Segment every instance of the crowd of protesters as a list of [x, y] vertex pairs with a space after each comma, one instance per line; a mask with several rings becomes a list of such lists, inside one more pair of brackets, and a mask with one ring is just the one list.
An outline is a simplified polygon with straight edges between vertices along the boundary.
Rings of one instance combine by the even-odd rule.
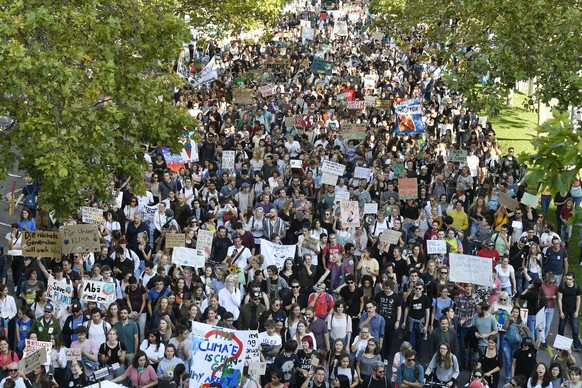
[[[365, 4], [348, 3], [327, 12], [316, 3], [291, 9], [280, 21], [273, 41], [255, 44], [232, 40], [224, 48], [212, 43], [209, 51], [219, 69], [218, 79], [199, 88], [176, 91], [175, 103], [199, 120], [189, 135], [188, 156], [179, 171], [170, 170], [161, 144], [141, 147], [148, 166], [142, 175], [148, 190], [144, 195], [133, 194], [130, 180], [115, 175], [108, 190], [122, 194], [121, 206], [94, 198], [83, 205], [104, 208], [105, 220], [99, 227], [103, 249], [49, 260], [22, 256], [22, 232], [57, 228], [36, 209], [37, 186], [30, 180], [18, 201], [26, 206], [6, 237], [8, 260], [2, 263], [0, 294], [0, 386], [74, 386], [87, 386], [97, 368], [111, 367], [110, 379], [141, 388], [165, 384], [188, 386], [192, 344], [190, 331], [194, 321], [240, 330], [259, 329], [262, 359], [268, 364], [265, 376], [243, 375], [241, 387], [420, 387], [430, 381], [441, 386], [495, 387], [504, 383], [512, 387], [580, 387], [581, 372], [570, 352], [579, 351], [578, 322], [581, 290], [570, 267], [582, 259], [567, 256], [573, 229], [567, 222], [582, 200], [579, 174], [570, 190], [552, 195], [549, 186], [529, 187], [523, 182], [524, 170], [510, 148], [502, 151], [493, 128], [464, 106], [465, 99], [442, 82], [443, 66], [425, 54], [417, 38], [386, 35], [375, 40]], [[199, 229], [215, 232], [205, 268], [185, 267], [172, 262], [172, 248], [165, 247], [168, 233], [185, 233], [185, 247], [196, 248]], [[451, 281], [448, 255], [453, 252], [490, 258], [494, 281], [488, 286]], [[415, 98], [422, 102], [424, 132], [414, 135], [399, 133], [392, 105]], [[26, 351], [26, 338], [54, 343], [47, 366], [25, 376], [16, 365]], [[80, 288], [86, 279], [113, 283], [118, 301], [107, 305], [82, 301]], [[561, 349], [549, 365], [535, 361], [538, 351], [548, 349], [555, 314], [560, 336], [569, 325], [572, 349]], [[283, 268], [264, 264], [260, 240], [297, 246], [295, 258], [285, 261]], [[344, 191], [362, 209], [360, 228], [342, 227], [336, 195]], [[46, 287], [49, 275], [74, 286], [73, 304], [66, 305], [50, 300]], [[257, 92], [247, 106], [232, 100], [234, 88], [256, 88], [266, 83], [276, 85], [276, 94], [264, 97]], [[390, 101], [388, 107], [351, 110], [335, 96], [346, 93], [348, 102], [370, 96]], [[322, 164], [326, 159], [347, 166], [336, 185], [322, 184]], [[418, 198], [402, 200], [399, 195], [398, 178], [418, 178]], [[314, 57], [334, 63], [331, 75], [310, 73]], [[366, 124], [366, 138], [350, 138], [342, 128], [347, 123]], [[427, 254], [426, 240], [445, 240], [446, 254]], [[380, 236], [388, 229], [401, 232], [398, 244], [387, 244]], [[540, 206], [527, 206], [519, 202], [527, 191], [540, 197]], [[223, 151], [235, 151], [234, 169], [223, 169]], [[335, 35], [334, 22], [348, 20], [348, 36]], [[452, 162], [450, 150], [466, 150], [466, 162]], [[81, 360], [66, 360], [66, 348], [81, 348]], [[353, 177], [356, 166], [372, 169], [369, 179]], [[314, 39], [302, 38], [301, 22], [314, 28]], [[195, 71], [195, 59], [205, 55], [191, 47], [189, 70]], [[378, 203], [378, 213], [363, 215], [363, 210], [368, 203]], [[286, 117], [308, 117], [302, 126], [290, 125]], [[545, 307], [545, 324], [536, 326], [536, 314]], [[556, 219], [546, 219], [552, 199], [556, 207]], [[6, 286], [8, 265], [11, 269], [15, 288]], [[462, 370], [470, 371], [470, 382], [458, 380]], [[318, 240], [317, 248], [303, 246], [310, 237]], [[65, 224], [80, 223], [80, 215], [72, 215]], [[517, 205], [509, 206], [502, 196], [517, 199]], [[407, 40], [409, 48], [394, 43]]]

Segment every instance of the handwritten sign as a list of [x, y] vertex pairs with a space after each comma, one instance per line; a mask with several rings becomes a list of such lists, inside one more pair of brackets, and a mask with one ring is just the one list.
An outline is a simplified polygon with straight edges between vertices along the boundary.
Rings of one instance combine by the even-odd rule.
[[391, 245], [398, 245], [399, 243], [400, 238], [402, 234], [401, 232], [389, 229], [386, 229], [380, 234], [379, 239], [382, 242]]
[[364, 214], [376, 214], [378, 211], [378, 203], [368, 203], [364, 204]]
[[344, 201], [340, 202], [340, 216], [341, 224], [343, 228], [356, 227], [360, 227], [359, 204], [357, 201]]
[[[365, 96], [364, 99], [364, 106], [367, 107], [375, 107], [376, 101], [376, 97], [374, 96]], [[373, 87], [373, 86], [374, 85], [370, 86]]]
[[417, 178], [402, 178], [398, 180], [398, 191], [400, 199], [416, 199], [418, 196], [418, 191]]
[[105, 303], [105, 304], [114, 302], [116, 298], [115, 285], [114, 283], [96, 281], [92, 280], [84, 280], [83, 282], [82, 295], [81, 300], [88, 302]]
[[348, 22], [339, 20], [335, 22], [334, 27], [334, 34], [338, 36], [347, 36], [348, 34], [348, 28], [347, 23]]
[[205, 256], [204, 251], [200, 250], [183, 247], [177, 247], [173, 249], [172, 258], [172, 263], [190, 267], [200, 268], [204, 267], [205, 263]]
[[349, 199], [350, 196], [348, 191], [339, 191], [335, 193], [335, 197], [334, 200], [337, 204], [337, 202], [345, 201], [349, 201], [350, 197]]
[[25, 350], [23, 356], [25, 358], [32, 354], [40, 349], [45, 349], [45, 350], [47, 354], [51, 354], [52, 348], [52, 343], [50, 342], [30, 340], [31, 339], [26, 339], [25, 346]]
[[104, 222], [104, 216], [103, 209], [83, 206], [82, 208], [81, 206], [82, 222], [84, 223], [99, 224]]
[[61, 253], [62, 247], [62, 234], [59, 232], [54, 232], [36, 231], [32, 232], [28, 231], [22, 231], [22, 241], [24, 245], [23, 254], [24, 256], [39, 257], [59, 258], [63, 255]]
[[537, 196], [526, 192], [525, 191], [521, 199], [521, 203], [527, 206], [529, 206], [533, 208], [536, 208], [539, 200]]
[[336, 95], [336, 100], [340, 101], [342, 100], [346, 100], [348, 98], [349, 94], [350, 93], [347, 92], [343, 93]]
[[183, 233], [166, 233], [165, 238], [165, 243], [166, 248], [184, 247], [185, 245], [185, 234]]
[[350, 101], [347, 101], [346, 109], [351, 110], [355, 110], [364, 109], [364, 101], [358, 100], [354, 100]]
[[505, 206], [508, 210], [512, 211], [516, 209], [519, 205], [519, 202], [505, 193], [504, 192], [500, 192], [498, 196], [498, 200], [500, 204]]
[[367, 126], [366, 124], [346, 123], [342, 125], [342, 130], [343, 136], [347, 139], [366, 139], [366, 134]]
[[310, 236], [306, 238], [305, 238], [302, 243], [302, 248], [304, 248], [310, 250], [314, 252], [317, 252], [319, 247], [319, 240], [314, 237]]
[[96, 225], [84, 224], [80, 224], [76, 225], [65, 225], [63, 229], [63, 235], [62, 252], [65, 254], [91, 252], [96, 252], [100, 251], [100, 237]]
[[79, 361], [82, 359], [81, 350], [80, 348], [66, 348], [65, 351], [66, 359], [70, 361], [72, 360], [76, 360]]
[[235, 156], [236, 154], [234, 150], [228, 150], [222, 152], [222, 168], [223, 170], [227, 170], [234, 169], [235, 163]]
[[345, 172], [346, 166], [342, 164], [337, 163], [326, 160], [324, 160], [322, 164], [321, 171], [325, 172], [339, 176], [343, 176]]
[[364, 179], [368, 180], [370, 177], [372, 173], [372, 171], [370, 168], [360, 167], [355, 167], [353, 177], [355, 178]]
[[459, 254], [449, 254], [450, 268], [450, 280], [454, 282], [467, 283], [471, 283], [483, 286], [491, 286], [492, 282], [492, 274], [491, 259], [475, 256]]
[[465, 163], [466, 161], [467, 155], [467, 151], [463, 150], [449, 150], [449, 160], [453, 162]]
[[334, 174], [326, 172], [322, 172], [321, 184], [322, 183], [323, 184], [335, 186], [337, 184], [338, 176]]
[[200, 229], [199, 228], [197, 235], [197, 240], [196, 249], [199, 250], [206, 252], [210, 252], [212, 246], [212, 242], [214, 237], [214, 232], [206, 230]]
[[277, 92], [277, 85], [272, 84], [269, 84], [259, 87], [259, 90], [261, 94], [263, 97], [267, 97], [273, 95], [275, 95]]
[[446, 254], [447, 252], [446, 245], [446, 241], [442, 240], [426, 240], [427, 252], [429, 254]]
[[233, 102], [234, 104], [243, 105], [248, 105], [252, 104], [252, 99], [254, 91], [253, 89], [245, 89], [235, 88], [232, 90]]
[[265, 374], [266, 372], [266, 362], [250, 362], [249, 365], [248, 373], [254, 376], [261, 376]]
[[70, 305], [72, 301], [73, 291], [73, 285], [68, 283], [64, 281], [60, 281], [56, 279], [52, 276], [50, 276], [47, 285], [47, 293], [50, 299], [54, 301], [66, 305]]
[[21, 360], [20, 360], [19, 364], [20, 370], [26, 374], [31, 373], [34, 369], [42, 366], [47, 363], [47, 353], [46, 348], [42, 347], [29, 354]]
[[378, 109], [382, 109], [389, 110], [392, 108], [393, 102], [392, 100], [386, 99], [382, 100], [378, 99], [376, 99], [375, 108]]
[[570, 349], [573, 343], [573, 339], [557, 334], [553, 346], [555, 349], [566, 350]]
[[290, 116], [292, 117], [285, 117], [284, 122], [284, 124], [286, 128], [291, 128], [295, 126], [295, 116]]

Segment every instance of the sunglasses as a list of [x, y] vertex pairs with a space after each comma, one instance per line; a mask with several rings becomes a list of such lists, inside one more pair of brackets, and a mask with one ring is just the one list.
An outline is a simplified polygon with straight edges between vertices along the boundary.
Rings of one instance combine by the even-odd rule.
[[484, 376], [480, 375], [474, 375], [475, 378], [481, 378]]
[[18, 369], [8, 369], [9, 372], [18, 372]]
[[414, 358], [408, 358], [407, 361], [413, 361], [416, 359]]
[[446, 275], [449, 273], [447, 272], [440, 272], [440, 274]]
[[345, 282], [348, 284], [354, 284], [354, 281], [347, 281], [349, 282]]
[[300, 286], [293, 286], [290, 288], [300, 288]]

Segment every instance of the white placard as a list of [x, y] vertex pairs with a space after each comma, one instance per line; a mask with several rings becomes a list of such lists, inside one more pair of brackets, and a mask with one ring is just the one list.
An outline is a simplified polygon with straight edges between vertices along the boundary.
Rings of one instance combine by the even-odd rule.
[[555, 339], [553, 347], [556, 349], [566, 350], [570, 349], [573, 343], [573, 339], [557, 334]]
[[248, 373], [251, 375], [256, 376], [261, 376], [265, 374], [266, 372], [266, 362], [250, 362], [249, 365]]
[[364, 205], [364, 214], [376, 214], [378, 211], [378, 204], [376, 203], [367, 203], [365, 204]]
[[364, 179], [368, 180], [370, 177], [372, 173], [372, 171], [370, 168], [360, 167], [355, 167], [354, 174], [354, 178]]
[[23, 356], [25, 358], [29, 356], [31, 354], [37, 351], [38, 349], [43, 348], [45, 349], [47, 354], [51, 354], [52, 348], [52, 343], [50, 342], [42, 341], [38, 341], [27, 339], [26, 338], [25, 345], [25, 350]]
[[521, 199], [521, 203], [536, 209], [539, 199], [536, 195], [529, 194], [531, 193], [524, 192], [524, 193]]
[[290, 163], [291, 168], [302, 168], [302, 164], [301, 160], [297, 159], [292, 159], [291, 158]]
[[479, 125], [483, 128], [487, 127], [486, 126], [487, 121], [488, 117], [486, 116], [480, 116], [479, 119]]
[[348, 92], [344, 92], [346, 93], [343, 93], [336, 95], [336, 100], [341, 101], [341, 100], [345, 100], [349, 97], [349, 93]]
[[205, 252], [208, 256], [211, 250], [214, 234], [214, 232], [206, 230], [200, 229], [198, 229], [197, 236], [197, 240], [196, 249]]
[[492, 285], [492, 272], [491, 259], [482, 257], [460, 254], [449, 254], [450, 272], [450, 280], [454, 282], [465, 283], [471, 283], [487, 287]]
[[453, 162], [465, 163], [466, 161], [467, 155], [467, 151], [463, 150], [449, 150], [449, 160]]
[[343, 176], [345, 172], [346, 166], [341, 164], [326, 160], [322, 162], [321, 171], [325, 172], [339, 176]]
[[73, 286], [71, 282], [70, 286], [66, 281], [60, 281], [56, 280], [53, 276], [50, 276], [47, 285], [47, 291], [48, 297], [56, 303], [60, 303], [66, 305], [70, 305], [72, 300], [73, 292]]
[[321, 184], [322, 183], [323, 184], [335, 186], [337, 183], [338, 177], [337, 175], [325, 172], [322, 172]]
[[347, 22], [345, 21], [336, 21], [334, 25], [334, 34], [338, 36], [347, 36], [348, 34], [348, 29]]
[[310, 27], [302, 27], [302, 38], [308, 40], [313, 40], [314, 36], [314, 29]]
[[430, 254], [446, 254], [447, 252], [446, 245], [446, 241], [444, 240], [426, 240], [427, 249], [427, 253]]
[[349, 200], [349, 193], [350, 192], [346, 191], [335, 192], [335, 197], [334, 202], [350, 201]]
[[204, 251], [201, 250], [183, 247], [174, 247], [172, 255], [172, 262], [179, 265], [198, 268], [203, 268], [205, 264], [205, 256]]
[[230, 169], [234, 169], [235, 161], [235, 151], [232, 150], [222, 151], [222, 168], [223, 170]]
[[80, 348], [67, 348], [66, 347], [65, 352], [66, 359], [70, 361], [74, 359], [79, 361], [82, 359], [81, 350]]
[[88, 302], [91, 301], [98, 303], [104, 303], [106, 304], [114, 302], [116, 298], [116, 294], [115, 283], [95, 281], [93, 280], [84, 280], [83, 282], [82, 295], [81, 300]]
[[539, 310], [539, 311], [536, 315], [536, 325], [535, 329], [537, 330], [540, 324], [542, 328], [545, 328], [546, 322], [546, 309], [544, 306], [543, 308]]

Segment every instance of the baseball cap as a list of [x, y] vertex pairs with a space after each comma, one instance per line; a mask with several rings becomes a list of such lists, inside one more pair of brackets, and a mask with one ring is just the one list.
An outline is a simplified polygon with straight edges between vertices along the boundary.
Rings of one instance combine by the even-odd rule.
[[63, 268], [60, 266], [55, 266], [53, 270], [53, 272], [63, 272]]
[[244, 189], [249, 187], [249, 184], [247, 182], [243, 182], [245, 183], [242, 183], [241, 188], [242, 188]]
[[44, 312], [53, 313], [54, 311], [54, 306], [53, 308], [52, 304], [47, 304], [44, 308]]
[[262, 295], [260, 291], [252, 291], [251, 294], [251, 298], [261, 298]]
[[233, 239], [237, 238], [241, 238], [243, 237], [239, 234], [237, 233], [233, 235]]
[[324, 282], [320, 282], [316, 283], [315, 287], [318, 288], [323, 288], [325, 289], [326, 287]]
[[74, 312], [78, 312], [82, 310], [82, 308], [80, 304], [81, 303], [76, 302], [72, 304], [72, 311]]
[[525, 345], [529, 345], [529, 346], [533, 345], [533, 339], [530, 337], [526, 337], [525, 339], [524, 337], [523, 344]]

